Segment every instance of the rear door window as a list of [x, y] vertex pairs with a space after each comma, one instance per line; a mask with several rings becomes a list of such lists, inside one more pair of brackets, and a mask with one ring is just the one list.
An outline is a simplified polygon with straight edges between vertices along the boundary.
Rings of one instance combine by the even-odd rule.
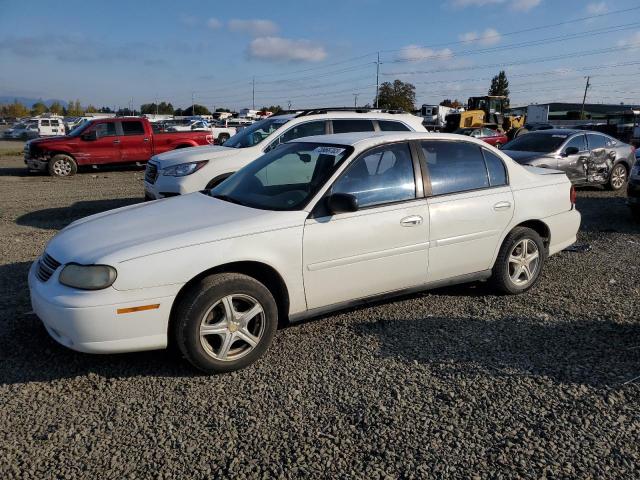
[[425, 156], [431, 182], [432, 194], [437, 195], [449, 194], [490, 187], [489, 178], [483, 155], [480, 147], [469, 143], [463, 142], [432, 141], [430, 142], [422, 142], [422, 150]]
[[323, 135], [326, 133], [325, 126], [325, 120], [321, 121], [315, 121], [298, 124], [288, 130], [280, 136], [280, 142], [283, 143], [294, 139], [311, 136]]
[[411, 131], [411, 129], [404, 124], [398, 121], [378, 120], [378, 124], [381, 131]]
[[588, 141], [589, 147], [591, 150], [596, 149], [605, 148], [606, 146], [606, 142], [607, 138], [602, 135], [592, 134], [587, 134]]
[[337, 134], [340, 133], [363, 132], [371, 132], [375, 131], [375, 130], [372, 120], [357, 119], [359, 120], [342, 119], [337, 120], [333, 120], [333, 132]]
[[122, 124], [123, 133], [125, 136], [136, 135], [144, 135], [145, 131], [142, 122], [138, 121], [123, 121]]

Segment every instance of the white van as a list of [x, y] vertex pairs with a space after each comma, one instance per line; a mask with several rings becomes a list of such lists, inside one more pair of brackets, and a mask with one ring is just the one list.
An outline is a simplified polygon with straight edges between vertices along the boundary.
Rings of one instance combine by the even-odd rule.
[[27, 123], [28, 130], [37, 131], [39, 137], [49, 136], [65, 135], [65, 129], [62, 117], [54, 116], [56, 117], [37, 117], [29, 119]]

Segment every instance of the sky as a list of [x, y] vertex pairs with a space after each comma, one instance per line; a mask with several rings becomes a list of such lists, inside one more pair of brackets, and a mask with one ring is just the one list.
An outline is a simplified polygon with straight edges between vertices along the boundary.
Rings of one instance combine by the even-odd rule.
[[556, 101], [581, 102], [587, 76], [591, 76], [587, 102], [640, 103], [640, 0], [328, 0], [216, 1], [212, 0], [92, 1], [0, 0], [0, 96], [21, 96], [46, 99], [79, 100], [85, 105], [121, 107], [166, 100], [184, 108], [193, 102], [212, 107], [242, 108], [277, 104], [291, 108], [364, 105], [374, 100], [378, 66], [380, 82], [399, 79], [416, 85], [416, 104], [436, 104], [446, 98], [465, 100], [472, 95], [486, 95], [491, 77], [504, 68], [510, 81], [512, 106]]

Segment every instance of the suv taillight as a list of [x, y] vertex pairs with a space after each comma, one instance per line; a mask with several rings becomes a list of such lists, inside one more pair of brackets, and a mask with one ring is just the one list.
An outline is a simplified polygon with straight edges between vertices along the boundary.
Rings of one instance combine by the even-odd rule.
[[573, 207], [576, 203], [576, 200], [577, 196], [575, 187], [572, 185], [570, 188], [570, 201]]

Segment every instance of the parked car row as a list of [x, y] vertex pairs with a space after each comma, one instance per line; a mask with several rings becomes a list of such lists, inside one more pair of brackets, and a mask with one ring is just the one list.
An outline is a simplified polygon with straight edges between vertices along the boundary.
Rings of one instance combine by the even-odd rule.
[[[269, 117], [241, 131], [221, 147], [201, 147], [156, 155], [147, 167], [145, 186], [148, 196], [168, 197], [163, 190], [148, 190], [179, 185], [171, 193], [183, 195], [101, 213], [74, 222], [55, 235], [28, 274], [33, 308], [54, 340], [79, 352], [104, 353], [160, 349], [173, 343], [195, 367], [207, 373], [231, 371], [247, 366], [265, 354], [280, 323], [297, 321], [372, 300], [445, 285], [489, 279], [499, 292], [514, 294], [526, 291], [538, 281], [547, 258], [575, 242], [581, 216], [575, 208], [575, 192], [568, 177], [558, 170], [522, 166], [485, 142], [468, 136], [424, 132], [420, 118], [406, 115], [323, 110]], [[151, 147], [158, 141], [145, 121], [127, 118], [93, 122], [59, 142], [83, 149], [107, 137], [110, 151], [117, 137], [121, 148], [133, 128], [143, 128]], [[47, 141], [30, 142], [30, 153]], [[155, 135], [193, 135], [198, 132], [179, 132]]]

